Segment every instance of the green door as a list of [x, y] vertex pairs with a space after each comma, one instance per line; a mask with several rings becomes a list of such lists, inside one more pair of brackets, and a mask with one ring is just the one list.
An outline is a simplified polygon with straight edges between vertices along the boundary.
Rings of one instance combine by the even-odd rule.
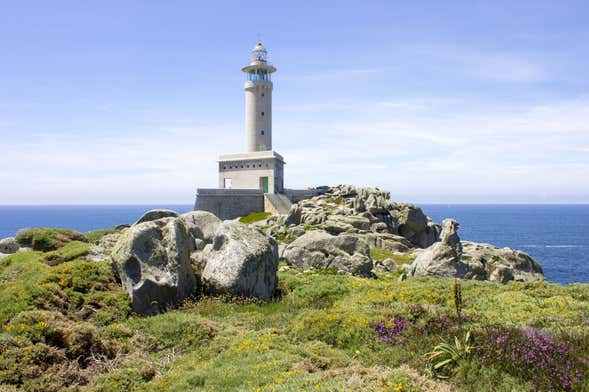
[[261, 177], [260, 180], [261, 189], [262, 189], [264, 193], [268, 193], [268, 177]]

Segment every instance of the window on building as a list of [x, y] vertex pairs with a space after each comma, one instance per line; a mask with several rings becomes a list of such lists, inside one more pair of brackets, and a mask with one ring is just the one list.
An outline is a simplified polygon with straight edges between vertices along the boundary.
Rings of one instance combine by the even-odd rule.
[[264, 116], [264, 112], [262, 110], [261, 115], [262, 116]]
[[265, 95], [265, 93], [263, 92], [261, 92], [261, 96], [264, 97]]
[[261, 129], [261, 135], [264, 135], [265, 134], [263, 129], [262, 131]]

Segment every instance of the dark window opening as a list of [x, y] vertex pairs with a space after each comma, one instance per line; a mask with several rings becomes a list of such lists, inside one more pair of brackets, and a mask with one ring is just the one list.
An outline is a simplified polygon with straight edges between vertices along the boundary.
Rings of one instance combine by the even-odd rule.
[[264, 130], [261, 130], [261, 135], [264, 135]]
[[264, 112], [261, 112], [261, 116], [264, 116]]

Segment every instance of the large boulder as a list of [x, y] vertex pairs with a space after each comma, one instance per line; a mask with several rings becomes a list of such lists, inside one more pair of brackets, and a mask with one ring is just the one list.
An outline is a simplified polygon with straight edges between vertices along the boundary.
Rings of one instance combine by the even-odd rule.
[[236, 221], [225, 221], [220, 223], [214, 236], [212, 245], [207, 245], [197, 256], [205, 261], [204, 267], [201, 278], [205, 291], [212, 294], [224, 294], [265, 299], [271, 299], [277, 287], [278, 251], [276, 242], [259, 230]]
[[431, 276], [446, 276], [464, 278], [467, 270], [466, 266], [461, 262], [462, 250], [461, 244], [457, 232], [459, 225], [454, 219], [445, 219], [443, 222], [443, 227], [441, 237], [443, 241], [437, 242], [428, 248], [418, 253], [418, 254], [411, 266], [411, 276], [420, 276], [424, 275]]
[[20, 247], [19, 244], [14, 237], [7, 237], [9, 238], [0, 239], [0, 253], [7, 254], [12, 254], [18, 251]]
[[440, 226], [432, 222], [423, 212], [420, 207], [410, 204], [392, 204], [390, 207], [390, 214], [395, 218], [398, 234], [406, 238], [417, 247], [425, 248], [430, 246], [438, 240], [441, 230]]
[[178, 213], [172, 210], [166, 209], [155, 209], [147, 211], [143, 214], [135, 224], [143, 223], [168, 217], [178, 217], [179, 215]]
[[142, 314], [155, 314], [191, 296], [195, 293], [197, 282], [192, 268], [190, 259], [191, 239], [183, 219], [171, 217], [136, 224], [122, 233], [116, 244], [112, 253], [112, 257], [124, 287], [130, 294], [132, 307], [135, 312]]
[[285, 249], [283, 255], [289, 265], [300, 268], [335, 269], [339, 272], [342, 273], [360, 276], [370, 276], [373, 265], [369, 255], [369, 246], [363, 239], [355, 235], [342, 234], [337, 236], [332, 235], [324, 231], [317, 230], [313, 230], [298, 238]]
[[123, 232], [124, 231], [116, 231], [116, 232], [109, 234], [103, 236], [95, 243], [91, 245], [90, 251], [86, 257], [89, 261], [102, 261], [111, 259], [111, 255], [117, 243]]
[[410, 276], [430, 276], [453, 277], [466, 279], [487, 280], [503, 283], [513, 280], [520, 281], [539, 281], [545, 279], [540, 265], [526, 253], [508, 248], [500, 249], [488, 244], [481, 244], [470, 242], [461, 242], [457, 233], [458, 223], [450, 218], [443, 221], [443, 229], [440, 237], [441, 241], [419, 252], [415, 260], [410, 267]]
[[301, 223], [302, 215], [302, 207], [297, 204], [293, 204], [290, 209], [285, 219], [285, 224], [288, 228], [288, 226], [297, 225]]
[[212, 243], [216, 233], [222, 221], [216, 216], [210, 212], [197, 210], [198, 211], [192, 211], [181, 215], [180, 217], [184, 222], [190, 234], [194, 239], [203, 241], [206, 243]]
[[482, 279], [504, 283], [511, 280], [520, 281], [541, 281], [545, 279], [541, 265], [529, 255], [524, 252], [508, 248], [498, 248], [492, 245], [462, 241], [463, 251], [462, 261], [469, 266], [470, 270], [485, 270], [481, 275]]

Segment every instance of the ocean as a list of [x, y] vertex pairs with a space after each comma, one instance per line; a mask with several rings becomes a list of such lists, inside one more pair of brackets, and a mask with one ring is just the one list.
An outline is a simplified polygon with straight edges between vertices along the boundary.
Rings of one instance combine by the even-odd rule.
[[[589, 205], [507, 205], [423, 204], [421, 209], [435, 221], [440, 223], [445, 218], [455, 218], [460, 224], [459, 235], [463, 240], [490, 243], [500, 247], [509, 247], [522, 250], [528, 253], [541, 263], [548, 281], [563, 284], [578, 282], [589, 283]], [[186, 212], [192, 210], [192, 205], [86, 205], [84, 206], [0, 206], [0, 238], [14, 236], [21, 228], [42, 227], [59, 227], [68, 228], [84, 232], [136, 221], [144, 211], [155, 208], [167, 208], [180, 212]]]

